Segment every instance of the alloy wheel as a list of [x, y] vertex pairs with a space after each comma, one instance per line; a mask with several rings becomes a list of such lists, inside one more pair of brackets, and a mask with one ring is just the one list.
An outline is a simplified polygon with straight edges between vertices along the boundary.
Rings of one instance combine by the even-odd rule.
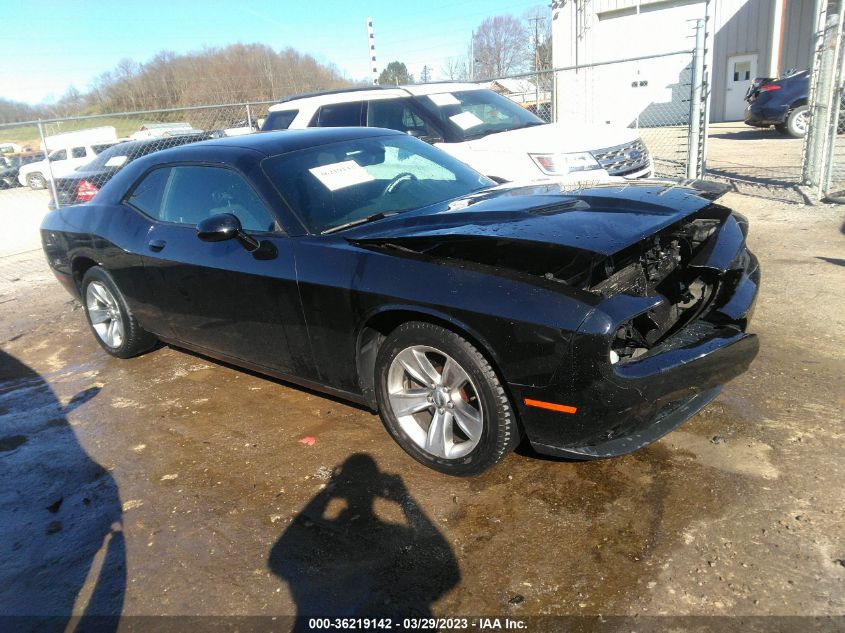
[[420, 449], [439, 458], [454, 459], [467, 455], [477, 446], [481, 438], [484, 424], [484, 414], [477, 389], [467, 371], [453, 358], [441, 351], [429, 346], [418, 345], [409, 347], [399, 352], [392, 361], [388, 371], [387, 382], [389, 403], [400, 427]]
[[795, 119], [795, 127], [801, 134], [805, 134], [807, 130], [809, 121], [809, 111], [805, 111], [798, 114], [798, 115]]
[[124, 329], [121, 311], [116, 299], [109, 289], [102, 283], [98, 281], [92, 281], [88, 286], [86, 292], [86, 303], [88, 315], [93, 328], [100, 339], [108, 346], [115, 349], [120, 347], [124, 340]]

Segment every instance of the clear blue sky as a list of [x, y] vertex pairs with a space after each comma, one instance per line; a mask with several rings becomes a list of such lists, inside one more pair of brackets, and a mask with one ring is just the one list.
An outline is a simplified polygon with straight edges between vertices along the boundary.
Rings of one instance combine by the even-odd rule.
[[0, 43], [0, 97], [35, 103], [59, 97], [71, 84], [84, 92], [92, 78], [114, 67], [122, 57], [144, 62], [165, 48], [178, 53], [241, 42], [261, 42], [279, 50], [289, 46], [315, 56], [320, 62], [333, 63], [352, 80], [369, 76], [366, 17], [373, 17], [379, 69], [394, 59], [405, 62], [411, 72], [418, 76], [424, 64], [433, 67], [436, 79], [447, 58], [465, 54], [472, 30], [487, 16], [510, 13], [520, 18], [527, 9], [537, 8], [546, 13], [548, 3], [528, 0], [430, 0], [421, 3], [398, 0], [210, 0], [189, 2], [178, 0], [0, 0]]

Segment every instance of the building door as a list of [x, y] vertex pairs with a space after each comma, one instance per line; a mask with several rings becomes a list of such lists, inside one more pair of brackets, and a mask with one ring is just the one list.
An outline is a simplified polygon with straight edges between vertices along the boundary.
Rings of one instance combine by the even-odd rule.
[[756, 77], [758, 54], [740, 55], [728, 57], [725, 110], [725, 121], [743, 120], [746, 105], [745, 96], [750, 83]]

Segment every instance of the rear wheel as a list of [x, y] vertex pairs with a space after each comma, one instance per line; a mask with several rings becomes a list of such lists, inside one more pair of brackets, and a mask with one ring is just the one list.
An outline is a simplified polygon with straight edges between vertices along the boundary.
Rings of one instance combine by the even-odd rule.
[[129, 308], [123, 295], [109, 273], [101, 267], [94, 266], [85, 273], [82, 283], [82, 297], [89, 325], [98, 343], [111, 355], [121, 358], [130, 358], [150, 349], [156, 344], [156, 338], [141, 328]]
[[400, 326], [387, 336], [380, 349], [376, 363], [376, 393], [381, 417], [387, 429], [404, 450], [426, 466], [450, 475], [466, 476], [477, 474], [493, 466], [518, 444], [519, 433], [513, 410], [502, 385], [488, 361], [473, 345], [454, 332], [429, 323], [410, 322]]
[[42, 189], [46, 188], [46, 180], [42, 174], [38, 172], [34, 172], [27, 175], [26, 180], [27, 184], [31, 189], [36, 190]]
[[803, 138], [806, 134], [809, 123], [809, 108], [805, 105], [794, 108], [789, 115], [786, 123], [787, 133], [794, 138]]

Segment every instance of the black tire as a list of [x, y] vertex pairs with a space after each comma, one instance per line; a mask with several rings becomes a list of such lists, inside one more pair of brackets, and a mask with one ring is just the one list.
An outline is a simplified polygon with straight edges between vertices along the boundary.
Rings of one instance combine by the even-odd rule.
[[786, 128], [788, 135], [794, 138], [802, 138], [805, 136], [807, 129], [806, 119], [808, 111], [808, 107], [804, 104], [803, 106], [799, 106], [791, 110], [787, 119]]
[[[424, 322], [408, 322], [398, 327], [387, 336], [380, 348], [376, 359], [375, 380], [377, 402], [381, 418], [388, 431], [401, 447], [416, 460], [430, 468], [449, 475], [468, 476], [479, 474], [493, 466], [518, 445], [520, 434], [513, 408], [499, 378], [490, 363], [478, 349], [458, 334], [442, 327]], [[417, 444], [402, 427], [390, 404], [388, 378], [391, 365], [399, 353], [413, 346], [431, 347], [454, 359], [469, 377], [472, 389], [482, 412], [480, 438], [474, 448], [465, 455], [452, 459], [436, 456]]]
[[[141, 328], [130, 309], [123, 295], [111, 276], [106, 270], [98, 266], [89, 268], [83, 278], [81, 286], [81, 297], [89, 327], [95, 339], [107, 353], [113, 356], [124, 359], [136, 356], [151, 349], [158, 342], [155, 336]], [[107, 343], [98, 332], [93, 322], [91, 311], [95, 309], [89, 306], [89, 287], [95, 282], [105, 287], [114, 299], [116, 315], [122, 325], [122, 341], [117, 345], [113, 346]]]
[[787, 128], [785, 124], [777, 124], [773, 126], [777, 132], [783, 135], [789, 135], [788, 129]]
[[45, 189], [47, 185], [46, 180], [43, 175], [39, 172], [34, 172], [27, 175], [26, 180], [27, 184], [32, 190], [36, 190]]

